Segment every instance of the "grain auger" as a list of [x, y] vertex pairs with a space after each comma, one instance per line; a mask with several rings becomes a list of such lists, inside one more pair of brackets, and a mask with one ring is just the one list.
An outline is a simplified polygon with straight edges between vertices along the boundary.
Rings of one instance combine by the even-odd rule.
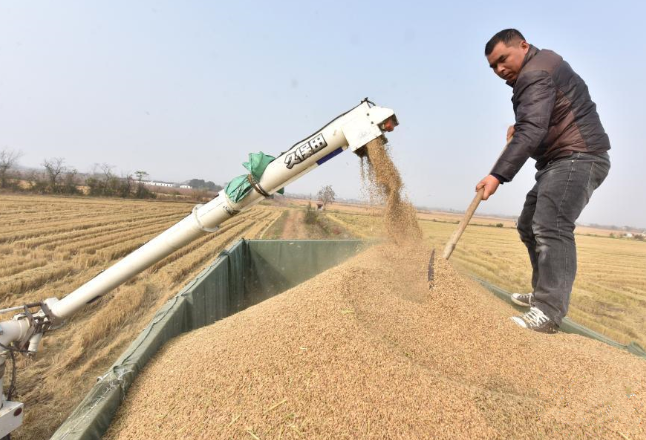
[[[0, 389], [4, 378], [6, 359], [13, 358], [17, 353], [33, 356], [37, 352], [42, 338], [45, 333], [59, 327], [75, 313], [185, 245], [206, 234], [216, 232], [220, 224], [277, 192], [282, 191], [284, 187], [348, 149], [361, 156], [367, 143], [394, 129], [398, 122], [393, 110], [377, 106], [365, 99], [359, 105], [340, 115], [310, 136], [298, 142], [277, 157], [272, 157], [261, 152], [249, 154], [249, 161], [243, 164], [250, 172], [232, 180], [214, 199], [203, 205], [198, 205], [182, 220], [119, 261], [62, 299], [49, 298], [39, 302], [0, 310], [0, 314], [16, 313], [11, 319], [0, 322]], [[11, 401], [16, 367], [13, 363], [14, 373], [7, 397], [3, 393], [0, 411], [0, 438], [5, 437], [21, 425], [23, 417], [23, 403]]]

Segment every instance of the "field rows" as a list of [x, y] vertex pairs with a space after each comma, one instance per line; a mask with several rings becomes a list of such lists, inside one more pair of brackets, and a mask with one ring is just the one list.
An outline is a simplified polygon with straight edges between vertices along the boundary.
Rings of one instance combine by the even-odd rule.
[[[223, 223], [217, 233], [206, 235], [170, 255], [73, 317], [67, 326], [44, 337], [44, 347], [34, 361], [19, 360], [20, 373], [17, 399], [25, 402], [27, 408], [24, 425], [13, 438], [39, 439], [48, 437], [81, 399], [93, 383], [92, 378], [104, 371], [136, 336], [162, 305], [217, 257], [220, 252], [240, 238], [258, 238], [281, 215], [282, 209], [265, 206], [257, 206]], [[192, 204], [171, 202], [14, 196], [0, 195], [0, 221], [10, 227], [0, 232], [0, 306], [5, 307], [41, 300], [48, 297], [62, 298], [123, 257], [189, 214]], [[47, 217], [36, 217], [42, 206]], [[25, 216], [33, 216], [33, 221], [25, 220]]]
[[[225, 222], [217, 233], [206, 235], [170, 255], [71, 319], [67, 327], [47, 335], [44, 348], [35, 361], [20, 360], [19, 399], [28, 403], [25, 425], [14, 438], [45, 439], [62, 421], [92, 385], [92, 378], [103, 372], [145, 325], [159, 308], [231, 243], [242, 237], [257, 238], [268, 232], [294, 234], [305, 226], [290, 223], [302, 221], [299, 215], [283, 216], [284, 207], [257, 206]], [[0, 195], [0, 221], [4, 227], [0, 232], [0, 306], [6, 307], [51, 297], [63, 297], [191, 212], [192, 204], [171, 202], [11, 196]], [[624, 343], [634, 340], [646, 346], [646, 258], [646, 243], [591, 236], [577, 236], [579, 252], [579, 273], [573, 294], [569, 316], [574, 320]], [[494, 227], [495, 220], [485, 219], [467, 229], [452, 257], [453, 264], [464, 272], [487, 280], [509, 291], [529, 291], [531, 271], [526, 251], [510, 221], [503, 222], [505, 227]], [[367, 239], [383, 237], [379, 209], [364, 209], [359, 212], [331, 209], [325, 215], [329, 221], [355, 236]], [[425, 241], [440, 253], [456, 226], [451, 218], [420, 215]]]
[[[26, 239], [34, 237], [40, 237], [44, 235], [59, 234], [89, 229], [97, 229], [103, 227], [110, 227], [116, 222], [122, 222], [127, 225], [134, 225], [139, 222], [148, 219], [155, 219], [165, 215], [172, 215], [172, 212], [155, 212], [149, 214], [134, 221], [123, 220], [128, 213], [116, 214], [95, 218], [92, 220], [87, 219], [79, 221], [74, 219], [53, 221], [42, 225], [36, 225], [28, 224], [15, 226], [12, 228], [8, 228], [0, 234], [0, 243], [14, 243]], [[28, 225], [28, 230], [24, 227]]]

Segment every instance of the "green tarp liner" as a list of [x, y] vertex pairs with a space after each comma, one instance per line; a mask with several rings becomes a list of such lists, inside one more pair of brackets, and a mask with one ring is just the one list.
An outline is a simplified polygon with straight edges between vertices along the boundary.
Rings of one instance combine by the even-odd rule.
[[[331, 241], [241, 240], [219, 255], [213, 264], [202, 272], [159, 310], [149, 324], [129, 347], [104, 375], [100, 377], [93, 388], [53, 436], [55, 440], [99, 439], [105, 432], [132, 382], [145, 365], [167, 341], [180, 334], [215, 322], [294, 286], [342, 262], [370, 244], [354, 240]], [[593, 338], [646, 359], [646, 353], [638, 344], [622, 345], [565, 318], [561, 330]], [[497, 296], [511, 304], [510, 294], [482, 280], [476, 279]]]
[[359, 240], [319, 241], [308, 240], [298, 241], [276, 240], [269, 241], [255, 240], [241, 240], [219, 255], [212, 265], [202, 272], [159, 310], [148, 325], [105, 374], [99, 378], [94, 387], [55, 433], [51, 439], [99, 439], [105, 432], [132, 382], [146, 364], [167, 341], [180, 334], [215, 322], [294, 286], [344, 261], [368, 245]]
[[[255, 181], [258, 183], [267, 166], [276, 159], [272, 156], [260, 152], [258, 153], [250, 153], [248, 162], [243, 163], [243, 166], [248, 170]], [[225, 192], [232, 202], [238, 202], [241, 200], [251, 191], [252, 187], [247, 175], [242, 175], [233, 179], [226, 185]], [[284, 194], [284, 189], [281, 188], [278, 192], [280, 194]]]
[[[633, 354], [646, 360], [646, 350], [634, 341], [627, 345], [621, 344], [599, 333], [578, 324], [567, 317], [566, 316], [563, 320], [559, 329], [563, 332], [577, 334], [600, 341], [617, 348], [626, 350]], [[511, 302], [511, 293], [497, 287], [480, 278], [475, 277], [473, 278], [499, 298], [507, 302], [519, 311], [525, 312], [527, 310]]]

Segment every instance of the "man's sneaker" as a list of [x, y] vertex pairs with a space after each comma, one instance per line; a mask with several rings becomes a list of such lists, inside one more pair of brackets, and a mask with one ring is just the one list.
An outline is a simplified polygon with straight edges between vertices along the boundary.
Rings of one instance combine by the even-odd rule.
[[518, 293], [512, 293], [511, 298], [512, 302], [520, 306], [526, 307], [530, 307], [532, 306], [533, 298], [533, 293], [522, 294]]
[[510, 318], [521, 327], [543, 333], [556, 333], [558, 330], [558, 325], [548, 317], [539, 309], [535, 307], [531, 307], [529, 311], [523, 315]]

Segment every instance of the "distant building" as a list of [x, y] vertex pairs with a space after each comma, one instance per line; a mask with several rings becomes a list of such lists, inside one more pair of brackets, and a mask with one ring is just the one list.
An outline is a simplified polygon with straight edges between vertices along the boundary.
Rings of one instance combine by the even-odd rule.
[[144, 181], [143, 183], [146, 185], [152, 186], [165, 187], [174, 187], [177, 185], [172, 183], [167, 182], [153, 181]]
[[180, 188], [181, 189], [193, 189], [193, 187], [187, 184], [183, 184], [167, 182], [159, 181], [143, 181], [142, 183], [146, 185], [158, 187]]

